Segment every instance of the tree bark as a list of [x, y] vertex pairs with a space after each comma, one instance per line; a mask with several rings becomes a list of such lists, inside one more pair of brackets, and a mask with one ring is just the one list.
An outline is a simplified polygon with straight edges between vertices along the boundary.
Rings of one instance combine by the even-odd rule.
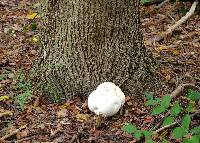
[[42, 7], [44, 16], [42, 19], [44, 29], [42, 31], [41, 44], [38, 58], [34, 66], [34, 71], [37, 81], [37, 87], [42, 90], [44, 94], [54, 101], [59, 101], [67, 99], [75, 95], [82, 96], [86, 96], [101, 83], [107, 81], [113, 82], [122, 88], [126, 95], [139, 95], [145, 91], [152, 91], [158, 89], [160, 81], [156, 73], [157, 64], [152, 55], [144, 46], [142, 34], [140, 30], [139, 9], [139, 0], [42, 0]]

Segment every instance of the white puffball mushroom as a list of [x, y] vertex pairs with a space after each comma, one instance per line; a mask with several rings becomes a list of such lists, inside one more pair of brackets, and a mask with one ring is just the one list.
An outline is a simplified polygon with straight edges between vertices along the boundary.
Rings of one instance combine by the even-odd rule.
[[125, 96], [124, 94], [119, 87], [114, 84], [115, 83], [109, 82], [104, 82], [98, 86], [96, 90], [95, 90], [89, 95], [88, 100], [88, 105], [89, 109], [97, 115], [100, 115], [106, 117], [112, 116], [116, 114], [123, 105], [125, 102]]

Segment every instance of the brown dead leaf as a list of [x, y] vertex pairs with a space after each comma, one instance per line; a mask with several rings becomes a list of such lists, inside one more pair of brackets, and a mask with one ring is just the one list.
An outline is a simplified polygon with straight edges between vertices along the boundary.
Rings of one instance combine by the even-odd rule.
[[2, 80], [0, 83], [3, 84], [8, 84], [12, 83], [12, 79], [5, 79], [6, 80]]
[[27, 130], [22, 130], [22, 131], [17, 133], [16, 135], [18, 139], [28, 136], [28, 135], [30, 132], [30, 131], [26, 129]]
[[26, 70], [30, 70], [32, 67], [32, 63], [23, 63], [23, 65]]
[[133, 140], [128, 143], [136, 143], [137, 141], [137, 139], [133, 139]]
[[125, 99], [126, 102], [132, 99], [131, 98], [130, 96], [126, 96]]
[[127, 105], [131, 106], [132, 105], [134, 104], [130, 101], [126, 103], [128, 104]]
[[36, 56], [37, 52], [36, 50], [31, 50], [29, 54], [31, 56]]
[[84, 102], [82, 105], [83, 110], [88, 108], [88, 106], [87, 102]]
[[153, 116], [148, 116], [144, 118], [144, 123], [150, 123], [154, 121], [155, 120], [151, 117]]
[[68, 116], [67, 112], [69, 111], [66, 109], [61, 109], [61, 110], [57, 112], [57, 118], [63, 118]]
[[165, 78], [168, 82], [171, 78], [170, 73], [169, 75], [165, 76]]

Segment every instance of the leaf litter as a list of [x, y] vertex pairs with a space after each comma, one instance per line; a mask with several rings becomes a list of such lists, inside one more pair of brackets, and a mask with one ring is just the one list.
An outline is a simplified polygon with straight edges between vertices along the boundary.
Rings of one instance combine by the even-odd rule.
[[[39, 4], [37, 0], [25, 0], [18, 2], [14, 0], [2, 0], [0, 3], [0, 14], [1, 18], [0, 35], [0, 108], [0, 142], [14, 141], [27, 143], [30, 142], [86, 142], [117, 143], [132, 143], [136, 141], [132, 136], [123, 132], [121, 128], [124, 123], [133, 123], [139, 128], [146, 129], [150, 128], [159, 121], [162, 117], [156, 118], [149, 114], [150, 108], [143, 105], [146, 99], [142, 97], [138, 99], [134, 97], [126, 96], [126, 101], [125, 106], [122, 112], [101, 122], [100, 126], [96, 126], [97, 121], [95, 116], [88, 110], [86, 101], [77, 97], [70, 101], [62, 105], [54, 104], [45, 104], [39, 99], [37, 101], [32, 101], [24, 107], [24, 111], [19, 111], [14, 101], [16, 96], [23, 93], [23, 89], [18, 88], [15, 76], [21, 68], [27, 71], [31, 69], [32, 63], [37, 55], [37, 50], [39, 19], [40, 16], [34, 8]], [[178, 11], [182, 5], [170, 3], [159, 9], [155, 9], [154, 5], [141, 7], [141, 13], [142, 29], [146, 47], [152, 51], [156, 59], [163, 65], [164, 69], [158, 69], [158, 73], [163, 77], [169, 85], [175, 88], [178, 84], [183, 82], [188, 81], [186, 74], [196, 78], [199, 84], [200, 72], [200, 63], [199, 59], [200, 55], [200, 41], [199, 37], [200, 33], [200, 27], [199, 15], [195, 14], [184, 24], [177, 28], [170, 38], [156, 44], [151, 40], [158, 34], [164, 31], [178, 19], [182, 16]], [[196, 119], [190, 123], [192, 127], [200, 123], [200, 120]], [[183, 7], [191, 6], [191, 3], [186, 2]], [[179, 102], [183, 102], [182, 97]], [[165, 136], [164, 131], [161, 135]]]

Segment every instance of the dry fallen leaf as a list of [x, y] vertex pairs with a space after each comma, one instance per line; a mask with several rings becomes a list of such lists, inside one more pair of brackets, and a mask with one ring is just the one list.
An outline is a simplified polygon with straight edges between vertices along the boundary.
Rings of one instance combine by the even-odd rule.
[[168, 51], [168, 48], [166, 47], [159, 47], [159, 51]]
[[41, 16], [39, 14], [35, 12], [33, 13], [29, 12], [31, 13], [27, 14], [26, 18], [27, 16], [27, 19], [33, 20], [31, 19], [39, 18]]
[[36, 37], [33, 37], [32, 40], [35, 44], [36, 43], [40, 40]]
[[87, 114], [78, 114], [74, 117], [76, 117], [77, 121], [82, 122], [87, 121], [88, 120], [90, 116]]
[[3, 110], [5, 111], [0, 111], [0, 117], [6, 116], [9, 115], [11, 115], [9, 116], [13, 115], [13, 111]]
[[61, 110], [57, 112], [57, 118], [62, 118], [67, 117], [68, 114], [66, 113], [68, 112], [67, 109], [61, 109]]
[[0, 101], [7, 100], [11, 97], [6, 95], [4, 96], [0, 96]]

